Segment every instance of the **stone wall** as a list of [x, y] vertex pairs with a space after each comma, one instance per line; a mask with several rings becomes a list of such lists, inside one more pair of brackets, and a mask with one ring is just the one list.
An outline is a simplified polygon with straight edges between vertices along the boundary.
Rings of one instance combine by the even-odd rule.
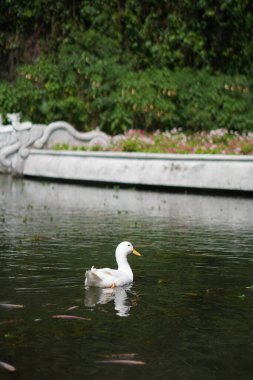
[[133, 153], [78, 151], [58, 151], [50, 149], [56, 144], [67, 144], [71, 146], [88, 146], [95, 145], [108, 146], [113, 139], [98, 129], [85, 133], [78, 132], [69, 124], [63, 121], [57, 121], [47, 125], [28, 122], [20, 122], [20, 114], [8, 114], [10, 125], [0, 125], [0, 173], [8, 173], [30, 177], [58, 180], [75, 181], [109, 184], [117, 184], [131, 186], [147, 186], [157, 188], [175, 188], [183, 190], [189, 189], [196, 190], [228, 191], [253, 194], [253, 156], [202, 155], [158, 154]]
[[164, 154], [127, 153], [113, 152], [78, 152], [72, 151], [32, 150], [24, 166], [24, 176], [59, 180], [89, 182], [95, 184], [100, 183], [159, 188], [175, 188], [183, 190], [191, 189], [193, 190], [238, 192], [245, 193], [253, 193], [253, 156], [198, 155]]

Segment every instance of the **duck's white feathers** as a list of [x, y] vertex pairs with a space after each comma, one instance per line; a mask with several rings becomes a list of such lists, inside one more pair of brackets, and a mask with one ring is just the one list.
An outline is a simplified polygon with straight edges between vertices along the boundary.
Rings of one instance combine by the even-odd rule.
[[124, 242], [119, 244], [116, 250], [116, 259], [118, 266], [118, 270], [114, 269], [108, 268], [97, 269], [93, 267], [85, 273], [85, 287], [95, 287], [108, 288], [114, 286], [122, 286], [131, 283], [133, 280], [133, 273], [129, 264], [127, 260], [127, 255], [131, 253], [134, 249], [131, 243], [127, 242]]
[[104, 268], [100, 269], [93, 269], [86, 271], [86, 275], [85, 286], [92, 286], [101, 287], [105, 288], [113, 286], [121, 286], [132, 282], [132, 278], [122, 271], [108, 268]]

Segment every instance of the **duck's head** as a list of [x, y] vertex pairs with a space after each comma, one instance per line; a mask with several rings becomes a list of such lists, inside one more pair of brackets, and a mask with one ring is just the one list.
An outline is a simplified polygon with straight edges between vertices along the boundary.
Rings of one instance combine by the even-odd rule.
[[141, 255], [134, 247], [131, 243], [127, 241], [123, 241], [117, 246], [116, 251], [116, 256], [126, 256], [132, 253], [136, 255], [137, 256], [141, 256]]

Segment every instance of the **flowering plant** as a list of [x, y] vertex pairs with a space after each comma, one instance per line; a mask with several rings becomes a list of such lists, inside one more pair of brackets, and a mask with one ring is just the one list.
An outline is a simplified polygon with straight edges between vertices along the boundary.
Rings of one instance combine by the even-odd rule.
[[[253, 155], [253, 132], [241, 134], [235, 131], [230, 131], [224, 128], [213, 130], [209, 132], [204, 131], [191, 133], [184, 132], [183, 128], [173, 128], [172, 130], [164, 131], [157, 130], [154, 132], [147, 132], [141, 129], [130, 129], [122, 135], [115, 137], [109, 146], [105, 147], [100, 146], [84, 147], [78, 149], [85, 150], [89, 149], [93, 150], [133, 152], [162, 153], [200, 154], [230, 154]], [[68, 146], [58, 145], [55, 149], [70, 149]]]

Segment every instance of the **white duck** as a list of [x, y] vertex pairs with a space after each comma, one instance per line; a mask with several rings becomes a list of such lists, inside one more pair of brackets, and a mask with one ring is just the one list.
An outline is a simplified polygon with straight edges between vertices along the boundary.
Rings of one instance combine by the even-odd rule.
[[93, 267], [85, 273], [85, 286], [88, 287], [114, 288], [117, 286], [122, 286], [131, 283], [133, 280], [133, 273], [131, 268], [127, 260], [127, 256], [132, 253], [138, 256], [142, 255], [138, 252], [137, 252], [131, 243], [127, 241], [124, 241], [119, 244], [116, 249], [116, 259], [118, 266], [118, 270], [107, 268], [97, 269]]

